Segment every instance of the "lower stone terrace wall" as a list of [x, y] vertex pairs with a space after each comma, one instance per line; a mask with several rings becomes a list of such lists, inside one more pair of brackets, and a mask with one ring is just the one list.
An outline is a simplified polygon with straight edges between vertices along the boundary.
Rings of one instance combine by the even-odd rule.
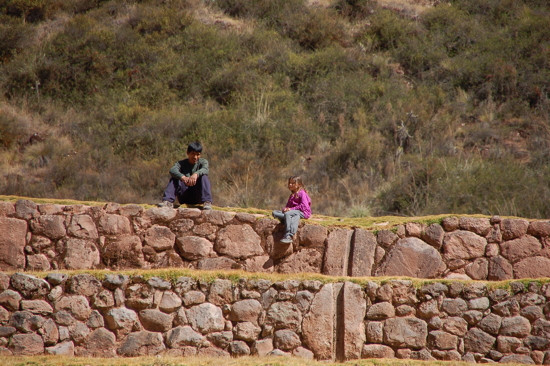
[[69, 275], [51, 272], [45, 279], [22, 273], [7, 275], [0, 272], [0, 355], [40, 355], [44, 354], [92, 357], [129, 357], [159, 355], [174, 356], [241, 356], [245, 355], [276, 356], [284, 355], [325, 360], [349, 360], [363, 358], [393, 358], [431, 360], [462, 360], [474, 362], [509, 362], [550, 364], [550, 283], [532, 282], [511, 282], [508, 289], [492, 289], [482, 282], [433, 282], [416, 289], [410, 280], [392, 280], [383, 284], [370, 281], [361, 285], [351, 282], [323, 283], [316, 280], [288, 280], [274, 283], [265, 279], [241, 279], [235, 282], [225, 279], [217, 279], [210, 282], [183, 276], [170, 281], [156, 277], [148, 279], [117, 274], [106, 275], [100, 280], [90, 274]]
[[122, 206], [111, 203], [103, 207], [65, 206], [50, 204], [38, 205], [26, 199], [14, 203], [0, 202], [0, 270], [9, 271], [32, 270], [109, 268], [114, 269], [180, 267], [199, 269], [241, 269], [252, 272], [272, 272], [289, 273], [310, 272], [336, 276], [405, 276], [421, 278], [435, 278], [491, 280], [550, 277], [550, 221], [532, 221], [517, 219], [449, 217], [430, 225], [412, 222], [389, 230], [372, 231], [315, 225], [314, 220], [303, 220], [292, 245], [280, 243], [284, 228], [275, 220], [262, 215], [181, 208], [156, 208], [145, 210], [139, 205]]

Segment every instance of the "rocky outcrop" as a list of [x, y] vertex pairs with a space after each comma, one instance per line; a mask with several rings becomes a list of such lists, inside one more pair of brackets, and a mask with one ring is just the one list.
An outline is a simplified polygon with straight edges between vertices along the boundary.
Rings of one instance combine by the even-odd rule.
[[468, 283], [436, 280], [415, 288], [410, 280], [392, 280], [382, 283], [367, 281], [360, 285], [349, 281], [328, 283], [313, 280], [272, 282], [266, 279], [242, 278], [235, 282], [225, 279], [215, 279], [210, 282], [200, 278], [182, 277], [171, 280], [111, 274], [98, 278], [90, 274], [68, 275], [53, 272], [44, 279], [22, 273], [7, 275], [0, 272], [0, 351], [3, 355], [30, 356], [42, 354], [87, 357], [134, 357], [164, 355], [175, 357], [197, 356], [236, 357], [247, 355], [272, 356], [283, 355], [322, 360], [351, 360], [363, 358], [389, 358], [464, 361], [484, 363], [501, 362], [547, 364], [550, 360], [550, 284], [539, 281], [509, 283], [509, 290], [479, 282]]
[[46, 271], [60, 269], [150, 269], [168, 267], [178, 267], [207, 270], [221, 270], [240, 269], [252, 272], [266, 272], [293, 273], [310, 272], [336, 276], [364, 277], [369, 276], [403, 276], [421, 278], [434, 278], [486, 280], [501, 280], [550, 276], [550, 249], [548, 245], [550, 233], [550, 221], [529, 221], [521, 219], [450, 217], [429, 225], [413, 222], [388, 230], [370, 231], [358, 228], [326, 227], [318, 225], [312, 220], [303, 220], [292, 244], [280, 243], [284, 229], [280, 223], [263, 215], [183, 208], [154, 208], [146, 210], [142, 206], [110, 203], [103, 207], [71, 206], [39, 204], [26, 200], [19, 200], [14, 204], [2, 201], [0, 212], [0, 232], [5, 233], [0, 238], [0, 271]]

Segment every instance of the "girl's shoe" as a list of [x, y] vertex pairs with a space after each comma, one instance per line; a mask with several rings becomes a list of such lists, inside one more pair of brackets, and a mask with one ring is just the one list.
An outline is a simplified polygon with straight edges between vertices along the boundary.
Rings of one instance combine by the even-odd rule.
[[280, 242], [285, 243], [292, 243], [293, 240], [291, 235], [289, 234], [285, 234], [285, 235], [280, 241]]

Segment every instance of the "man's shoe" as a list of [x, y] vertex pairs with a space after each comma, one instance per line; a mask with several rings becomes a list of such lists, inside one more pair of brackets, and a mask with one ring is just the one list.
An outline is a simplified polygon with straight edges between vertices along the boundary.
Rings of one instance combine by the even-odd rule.
[[158, 207], [163, 208], [165, 207], [172, 208], [174, 207], [173, 203], [168, 201], [163, 201], [161, 202], [156, 204]]
[[288, 234], [284, 234], [286, 235], [280, 240], [280, 242], [285, 243], [292, 243], [293, 241], [292, 236]]
[[203, 209], [206, 210], [211, 210], [212, 208], [211, 202], [207, 201], [203, 203]]

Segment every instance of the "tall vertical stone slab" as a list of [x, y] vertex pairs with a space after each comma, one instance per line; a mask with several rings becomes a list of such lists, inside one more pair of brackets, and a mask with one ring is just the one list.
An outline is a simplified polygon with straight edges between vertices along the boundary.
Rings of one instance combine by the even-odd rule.
[[345, 282], [343, 288], [343, 323], [344, 336], [343, 343], [344, 346], [343, 355], [344, 360], [360, 359], [363, 346], [366, 340], [366, 337], [364, 321], [367, 304], [366, 295], [360, 285], [349, 282]]
[[0, 271], [8, 271], [22, 269], [25, 267], [25, 259], [24, 248], [26, 244], [27, 225], [26, 221], [13, 218], [0, 217]]
[[360, 277], [371, 276], [377, 242], [376, 238], [372, 232], [362, 229], [356, 229], [352, 237], [350, 259], [348, 275], [354, 277]]
[[334, 336], [334, 331], [335, 309], [333, 297], [333, 284], [325, 284], [315, 296], [308, 312], [304, 317], [302, 323], [302, 333], [305, 346], [313, 352], [316, 359], [323, 360], [333, 360]]
[[346, 276], [348, 273], [347, 269], [348, 267], [349, 255], [351, 240], [353, 230], [338, 228], [329, 233], [326, 244], [322, 274], [334, 276]]

